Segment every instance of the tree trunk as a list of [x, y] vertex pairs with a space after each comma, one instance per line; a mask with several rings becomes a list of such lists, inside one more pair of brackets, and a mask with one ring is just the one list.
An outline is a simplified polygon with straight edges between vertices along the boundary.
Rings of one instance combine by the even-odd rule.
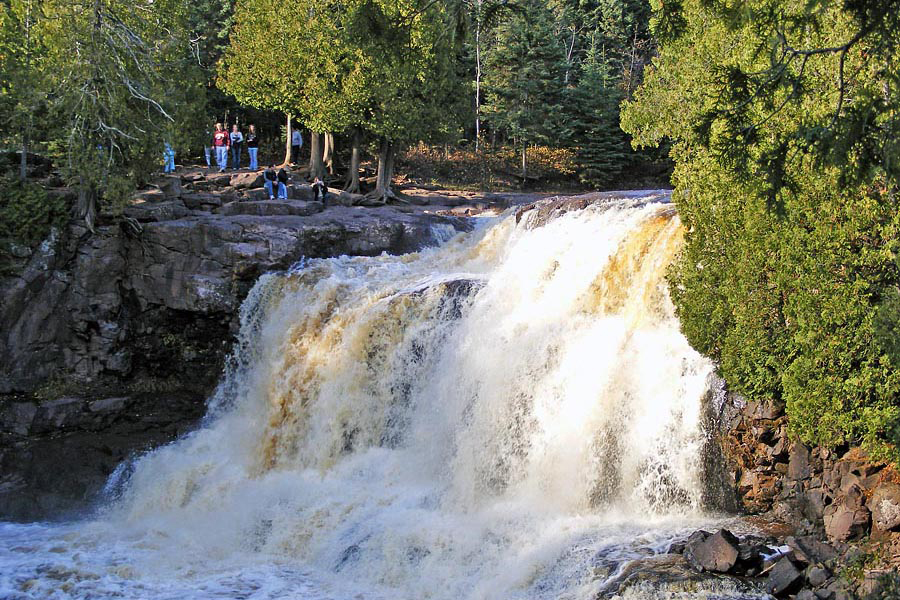
[[[33, 121], [32, 112], [29, 112], [26, 126], [22, 134], [22, 153], [20, 159], [20, 179], [24, 182], [27, 177], [27, 154], [29, 142], [29, 134]], [[27, 10], [25, 18], [25, 70], [26, 76], [30, 75], [31, 41], [30, 33], [31, 27], [31, 2], [27, 6]], [[31, 94], [29, 94], [29, 105], [31, 98]]]
[[366, 203], [370, 205], [380, 205], [392, 200], [400, 200], [391, 188], [394, 164], [394, 146], [392, 142], [384, 138], [380, 145], [378, 156], [378, 164], [376, 180], [376, 189], [372, 192], [366, 195]]
[[480, 138], [481, 134], [480, 127], [480, 108], [481, 100], [480, 95], [481, 73], [481, 51], [480, 46], [481, 18], [480, 11], [482, 2], [478, 2], [478, 14], [476, 20], [475, 45], [476, 55], [475, 110], [475, 151], [478, 152], [480, 148]]
[[28, 133], [28, 128], [26, 128], [22, 135], [22, 144], [20, 161], [19, 176], [24, 183], [27, 177], [27, 155], [29, 142]]
[[283, 165], [288, 165], [291, 163], [292, 145], [292, 130], [291, 115], [287, 113], [286, 118], [286, 152], [284, 161]]
[[80, 178], [76, 210], [76, 216], [83, 220], [88, 229], [93, 233], [97, 210], [97, 206], [96, 191], [92, 185], [85, 183], [83, 178]]
[[348, 170], [344, 190], [350, 193], [360, 193], [359, 171], [361, 159], [361, 133], [358, 129], [354, 129], [353, 133], [352, 142], [350, 166]]
[[523, 142], [522, 148], [521, 161], [522, 170], [523, 188], [527, 180], [527, 143]]
[[324, 171], [322, 147], [322, 134], [315, 132], [310, 132], [310, 149], [309, 178], [313, 181], [316, 177], [324, 179]]
[[329, 175], [334, 175], [334, 137], [333, 133], [326, 133], [324, 135], [323, 162], [324, 168], [326, 168]]

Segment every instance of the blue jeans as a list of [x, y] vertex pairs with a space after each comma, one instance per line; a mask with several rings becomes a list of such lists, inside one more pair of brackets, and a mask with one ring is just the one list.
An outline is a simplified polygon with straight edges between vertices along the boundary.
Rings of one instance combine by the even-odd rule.
[[175, 155], [174, 151], [170, 151], [165, 153], [165, 167], [164, 171], [167, 173], [175, 171]]
[[258, 151], [258, 147], [248, 147], [248, 152], [250, 160], [249, 170], [256, 170], [258, 167], [257, 159]]
[[[287, 189], [284, 183], [278, 182], [278, 199], [287, 199]], [[264, 185], [265, 188], [268, 193], [270, 199], [272, 199], [274, 195], [273, 192], [273, 182], [267, 180]]]
[[232, 144], [231, 150], [232, 168], [235, 169], [240, 169], [241, 145], [239, 144]]
[[204, 147], [204, 152], [205, 160], [207, 167], [211, 167], [211, 147], [207, 145], [205, 146]]
[[215, 146], [216, 156], [216, 161], [220, 171], [224, 171], [227, 166], [228, 156], [228, 148], [225, 146]]

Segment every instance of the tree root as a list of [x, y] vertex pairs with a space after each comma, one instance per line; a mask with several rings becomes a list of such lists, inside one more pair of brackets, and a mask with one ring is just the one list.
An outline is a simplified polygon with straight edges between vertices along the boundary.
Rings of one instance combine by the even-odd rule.
[[343, 189], [343, 191], [353, 194], [359, 194], [361, 190], [359, 181], [354, 182], [348, 182]]

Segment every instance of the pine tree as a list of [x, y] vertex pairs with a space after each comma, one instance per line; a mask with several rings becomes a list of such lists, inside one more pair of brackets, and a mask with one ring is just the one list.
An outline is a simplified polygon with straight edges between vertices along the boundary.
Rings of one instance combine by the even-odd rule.
[[43, 93], [49, 94], [52, 128], [47, 143], [57, 151], [65, 175], [78, 191], [78, 213], [92, 229], [101, 202], [111, 207], [120, 206], [133, 188], [157, 167], [163, 142], [172, 131], [182, 129], [187, 123], [178, 121], [178, 117], [190, 118], [190, 110], [180, 111], [197, 88], [198, 72], [190, 61], [186, 3], [182, 0], [98, 0], [88, 3], [77, 0], [44, 0], [37, 34], [45, 46]]
[[486, 100], [485, 111], [496, 128], [504, 130], [517, 144], [521, 152], [523, 181], [527, 179], [527, 150], [529, 145], [555, 142], [561, 137], [562, 117], [562, 96], [565, 68], [565, 55], [557, 41], [554, 29], [554, 17], [543, 0], [524, 0], [518, 5], [523, 10], [498, 27], [497, 42], [488, 54], [486, 61]]
[[627, 148], [625, 135], [619, 126], [619, 103], [623, 95], [611, 73], [612, 69], [604, 56], [593, 46], [582, 64], [578, 84], [567, 91], [567, 114], [569, 118], [565, 130], [566, 138], [575, 150], [578, 175], [581, 182], [587, 185], [600, 188], [611, 183], [627, 161]]

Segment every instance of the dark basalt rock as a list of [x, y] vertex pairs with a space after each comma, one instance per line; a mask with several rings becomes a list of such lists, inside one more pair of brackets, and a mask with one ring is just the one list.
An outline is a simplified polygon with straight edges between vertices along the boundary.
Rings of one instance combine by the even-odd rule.
[[722, 573], [728, 573], [735, 565], [739, 556], [739, 540], [725, 528], [716, 533], [703, 539], [697, 538], [687, 543], [684, 551], [684, 555], [689, 564], [698, 570]]
[[797, 591], [802, 586], [803, 580], [802, 574], [793, 561], [787, 557], [782, 557], [775, 565], [770, 572], [766, 584], [766, 591], [778, 597], [784, 597]]

